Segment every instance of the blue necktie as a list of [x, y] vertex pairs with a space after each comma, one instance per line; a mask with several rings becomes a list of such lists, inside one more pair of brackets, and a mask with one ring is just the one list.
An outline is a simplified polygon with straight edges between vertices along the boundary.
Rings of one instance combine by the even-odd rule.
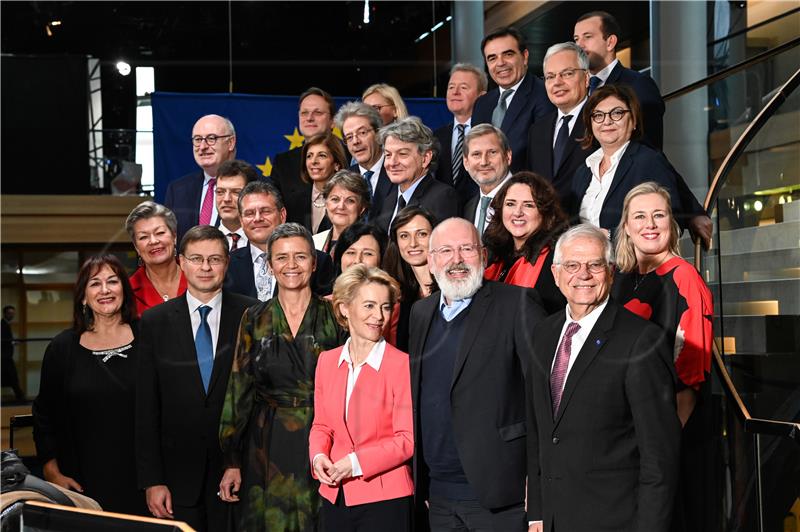
[[569, 140], [569, 122], [573, 115], [565, 115], [562, 119], [561, 126], [557, 134], [553, 149], [552, 176], [555, 178]]
[[373, 170], [368, 170], [364, 172], [363, 177], [365, 181], [368, 190], [371, 198], [373, 197], [374, 193], [371, 182], [371, 178], [374, 174]]
[[588, 92], [590, 96], [598, 86], [602, 83], [601, 79], [597, 76], [591, 76], [589, 82], [589, 87]]
[[209, 306], [203, 305], [198, 308], [201, 318], [201, 322], [196, 334], [195, 339], [196, 351], [198, 363], [205, 391], [208, 391], [213, 365], [213, 346], [211, 332], [207, 319], [209, 312], [213, 309]]

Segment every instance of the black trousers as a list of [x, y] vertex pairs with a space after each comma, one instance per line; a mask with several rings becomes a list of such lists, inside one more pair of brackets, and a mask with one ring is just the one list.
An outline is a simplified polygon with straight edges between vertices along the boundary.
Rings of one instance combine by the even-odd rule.
[[478, 501], [460, 501], [432, 495], [429, 499], [429, 514], [430, 528], [432, 532], [527, 532], [528, 526], [523, 502], [518, 504], [498, 509], [487, 509], [481, 506]]
[[344, 490], [340, 489], [335, 505], [331, 503], [326, 499], [322, 498], [322, 529], [326, 532], [409, 532], [411, 528], [411, 516], [412, 500], [411, 496], [358, 505], [346, 506], [343, 494]]
[[223, 532], [227, 530], [229, 506], [221, 501], [217, 495], [222, 474], [219, 468], [219, 462], [211, 459], [206, 465], [206, 472], [200, 498], [194, 505], [184, 506], [173, 503], [173, 515], [176, 520], [185, 522], [197, 532]]

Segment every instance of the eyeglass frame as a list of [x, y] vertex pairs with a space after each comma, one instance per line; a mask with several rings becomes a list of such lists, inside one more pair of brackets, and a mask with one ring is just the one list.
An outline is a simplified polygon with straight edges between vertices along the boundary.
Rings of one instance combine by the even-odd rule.
[[207, 257], [200, 255], [195, 255], [187, 256], [183, 254], [181, 256], [195, 267], [201, 267], [207, 262], [211, 267], [220, 266], [226, 263], [228, 259], [223, 255], [211, 255]]
[[[605, 259], [599, 259], [601, 260], [596, 260], [584, 262], [576, 261], [567, 261], [556, 263], [555, 264], [570, 274], [577, 274], [585, 268], [590, 274], [598, 274], [607, 272], [610, 265]], [[575, 265], [578, 269], [571, 270]]]
[[375, 128], [361, 128], [352, 134], [345, 135], [343, 138], [346, 144], [350, 144], [356, 138], [362, 140], [368, 136], [370, 132], [375, 132]]
[[316, 118], [321, 117], [326, 115], [330, 115], [331, 112], [317, 109], [311, 110], [303, 110], [298, 112], [298, 114], [301, 118], [306, 119], [310, 117]]
[[223, 135], [210, 134], [204, 137], [199, 135], [190, 137], [192, 144], [196, 147], [200, 147], [204, 140], [208, 146], [214, 146], [219, 139], [233, 137], [233, 134]]
[[[458, 249], [459, 255], [464, 258], [473, 258], [479, 255], [483, 247], [480, 243], [471, 243], [469, 244], [462, 244], [456, 247], [447, 245], [434, 249], [429, 250], [429, 254], [437, 255], [445, 261], [452, 259], [455, 255], [456, 248]], [[446, 256], [451, 254], [451, 256]]]
[[575, 75], [575, 71], [586, 71], [586, 69], [580, 68], [567, 68], [555, 73], [545, 74], [544, 78], [544, 82], [553, 81], [559, 76], [562, 80], [568, 80], [572, 79]]
[[[593, 111], [589, 114], [591, 121], [597, 124], [602, 124], [606, 121], [606, 117], [610, 118], [612, 122], [618, 122], [622, 120], [626, 114], [632, 111], [629, 109], [624, 109], [620, 107], [617, 107], [607, 112], [596, 110]], [[612, 115], [612, 113], [621, 113], [619, 117], [615, 119]], [[602, 119], [598, 121], [595, 117], [599, 117], [602, 116]]]

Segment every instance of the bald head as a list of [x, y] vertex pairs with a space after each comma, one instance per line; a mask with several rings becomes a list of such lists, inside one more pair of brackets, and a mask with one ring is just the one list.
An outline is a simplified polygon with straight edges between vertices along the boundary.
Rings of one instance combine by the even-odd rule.
[[224, 162], [235, 158], [236, 150], [236, 137], [233, 125], [228, 119], [218, 115], [212, 114], [201, 117], [195, 124], [192, 130], [192, 141], [195, 161], [209, 176], [216, 177], [219, 166]]
[[429, 241], [429, 246], [430, 250], [436, 249], [444, 245], [450, 245], [451, 236], [455, 234], [459, 234], [476, 243], [480, 244], [480, 239], [476, 227], [464, 218], [457, 217], [453, 217], [445, 220], [437, 225], [432, 232]]

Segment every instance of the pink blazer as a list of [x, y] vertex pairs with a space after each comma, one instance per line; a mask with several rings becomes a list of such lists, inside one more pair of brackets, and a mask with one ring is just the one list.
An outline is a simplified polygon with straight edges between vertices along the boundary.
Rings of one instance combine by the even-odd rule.
[[[413, 483], [408, 462], [413, 454], [413, 421], [410, 383], [409, 356], [387, 343], [379, 371], [366, 364], [361, 369], [350, 398], [348, 416], [345, 422], [345, 405], [348, 369], [347, 363], [337, 366], [343, 347], [321, 353], [318, 360], [315, 379], [315, 415], [309, 438], [310, 461], [320, 452], [335, 462], [354, 451], [362, 470], [362, 476], [344, 480], [341, 484], [348, 506], [393, 499], [413, 494]], [[321, 484], [319, 491], [324, 498], [335, 504], [339, 488]]]

